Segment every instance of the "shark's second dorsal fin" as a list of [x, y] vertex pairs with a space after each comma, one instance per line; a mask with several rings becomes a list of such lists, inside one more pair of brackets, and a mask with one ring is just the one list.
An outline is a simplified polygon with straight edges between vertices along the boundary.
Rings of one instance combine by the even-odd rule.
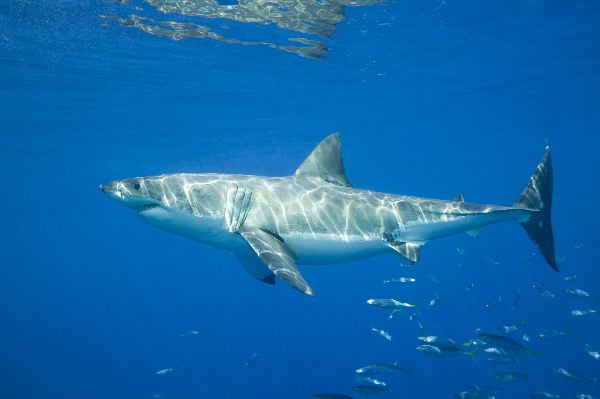
[[342, 158], [340, 138], [339, 133], [333, 133], [326, 138], [316, 147], [295, 172], [296, 177], [316, 178], [334, 184], [342, 186], [353, 187], [346, 176]]

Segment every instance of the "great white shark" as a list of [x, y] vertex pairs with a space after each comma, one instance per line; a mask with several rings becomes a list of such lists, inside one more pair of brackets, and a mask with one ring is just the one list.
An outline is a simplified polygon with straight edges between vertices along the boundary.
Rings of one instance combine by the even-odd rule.
[[419, 260], [421, 247], [429, 241], [461, 232], [474, 233], [483, 226], [504, 221], [516, 221], [522, 225], [552, 268], [558, 270], [555, 258], [551, 214], [553, 175], [549, 146], [521, 195], [509, 206], [466, 203], [460, 195], [450, 201], [376, 192], [352, 187], [345, 173], [339, 134], [334, 133], [323, 140], [304, 161], [292, 176], [276, 177], [223, 174], [193, 174], [183, 173], [123, 179], [101, 184], [101, 190], [116, 201], [134, 210], [145, 221], [159, 228], [233, 253], [248, 272], [257, 279], [273, 285], [277, 276], [293, 287], [311, 296], [315, 294], [299, 271], [297, 264], [329, 264], [349, 261], [391, 251], [397, 254], [404, 263], [412, 264]]

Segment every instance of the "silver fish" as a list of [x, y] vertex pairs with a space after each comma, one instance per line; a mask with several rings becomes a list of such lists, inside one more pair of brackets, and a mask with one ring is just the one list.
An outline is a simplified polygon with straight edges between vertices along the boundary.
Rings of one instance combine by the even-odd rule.
[[500, 304], [502, 300], [502, 296], [500, 296], [493, 300], [492, 300], [485, 305], [486, 308], [492, 308], [496, 307]]
[[416, 279], [411, 277], [401, 277], [397, 278], [393, 278], [388, 280], [383, 280], [383, 284], [394, 283], [412, 283], [416, 282]]
[[532, 399], [560, 399], [560, 395], [546, 392], [537, 392], [532, 395]]
[[583, 290], [579, 289], [572, 289], [568, 288], [563, 290], [563, 293], [566, 295], [574, 297], [590, 297], [590, 294], [587, 292]]
[[184, 333], [180, 334], [181, 337], [185, 337], [196, 336], [200, 334], [199, 331], [195, 330], [191, 330]]
[[588, 343], [586, 343], [584, 347], [585, 351], [592, 357], [597, 360], [600, 360], [600, 352], [592, 349], [590, 344]]
[[511, 372], [504, 372], [502, 373], [497, 373], [494, 375], [495, 379], [496, 379], [502, 382], [512, 382], [518, 380], [524, 380], [528, 379], [528, 377], [527, 373]]
[[389, 341], [392, 341], [392, 337], [389, 333], [382, 329], [377, 329], [373, 327], [372, 326], [372, 331], [377, 333]]
[[421, 353], [434, 357], [450, 357], [460, 355], [465, 355], [474, 356], [477, 352], [477, 347], [474, 351], [468, 352], [469, 351], [464, 351], [457, 346], [445, 346], [441, 347], [429, 344], [425, 344], [416, 347], [416, 350]]
[[370, 385], [367, 384], [363, 385], [357, 385], [352, 387], [353, 391], [361, 393], [366, 394], [385, 392], [389, 391], [389, 387], [378, 386], [376, 385]]
[[171, 373], [176, 370], [173, 368], [165, 368], [160, 370], [155, 373], [157, 375], [166, 375]]
[[390, 308], [395, 309], [404, 307], [407, 308], [412, 308], [417, 306], [412, 304], [403, 302], [393, 299], [368, 299], [367, 304], [377, 307], [384, 308]]
[[387, 383], [381, 380], [372, 377], [366, 376], [364, 377], [359, 377], [357, 381], [363, 383], [361, 382], [365, 382], [371, 385], [380, 386], [385, 388], [389, 387]]
[[589, 383], [595, 382], [598, 380], [595, 378], [590, 378], [588, 377], [573, 371], [565, 369], [566, 368], [558, 368], [553, 370], [560, 375], [564, 377], [575, 381]]
[[374, 363], [360, 368], [355, 371], [356, 374], [368, 376], [368, 375], [389, 374], [394, 374], [407, 373], [411, 372], [412, 368], [401, 368], [396, 362], [392, 364], [388, 363]]
[[548, 331], [543, 331], [538, 334], [538, 338], [543, 339], [545, 339], [568, 335], [568, 332], [556, 330], [550, 330]]
[[572, 316], [578, 317], [596, 313], [598, 312], [598, 309], [575, 309], [570, 312]]

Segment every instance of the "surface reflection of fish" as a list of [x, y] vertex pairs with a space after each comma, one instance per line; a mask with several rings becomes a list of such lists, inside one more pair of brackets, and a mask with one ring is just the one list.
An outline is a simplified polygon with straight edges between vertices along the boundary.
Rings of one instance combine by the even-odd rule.
[[[335, 31], [337, 25], [345, 19], [345, 6], [364, 6], [377, 3], [381, 0], [355, 0], [328, 2], [305, 0], [295, 0], [294, 4], [284, 0], [254, 0], [220, 3], [215, 1], [199, 0], [146, 0], [147, 3], [164, 13], [186, 18], [191, 21], [195, 18], [229, 20], [249, 24], [274, 25], [297, 36], [313, 35], [317, 38], [329, 39]], [[207, 38], [226, 43], [235, 43], [245, 45], [262, 45], [284, 51], [296, 53], [304, 57], [321, 58], [328, 49], [323, 42], [302, 37], [287, 37], [288, 43], [282, 43], [242, 40], [224, 36], [208, 26], [187, 22], [156, 20], [140, 15], [129, 15], [128, 18], [116, 18], [121, 25], [136, 28], [146, 33], [166, 37], [178, 41], [188, 37]], [[229, 24], [221, 23], [218, 28], [225, 31], [230, 28]], [[275, 37], [285, 37], [289, 35], [280, 34]], [[128, 3], [121, 0], [121, 4]]]
[[598, 399], [598, 397], [590, 394], [580, 394], [576, 395], [575, 399]]

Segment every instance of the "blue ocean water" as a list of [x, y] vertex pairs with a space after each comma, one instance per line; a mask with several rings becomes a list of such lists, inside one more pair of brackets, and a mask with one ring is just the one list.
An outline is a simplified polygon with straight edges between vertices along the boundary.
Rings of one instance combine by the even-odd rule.
[[[322, 391], [354, 395], [355, 369], [373, 362], [397, 362], [413, 372], [386, 378], [392, 389], [381, 398], [448, 398], [476, 383], [502, 386], [498, 398], [527, 398], [542, 390], [570, 398], [581, 393], [600, 395], [600, 385], [567, 380], [553, 370], [560, 367], [600, 379], [600, 361], [586, 352], [585, 343], [600, 351], [600, 314], [573, 317], [571, 309], [599, 309], [600, 277], [597, 265], [600, 164], [597, 153], [600, 142], [600, 3], [593, 1], [391, 1], [345, 8], [332, 38], [320, 38], [328, 49], [322, 57], [305, 57], [265, 45], [249, 45], [189, 36], [178, 41], [118, 23], [133, 14], [148, 18], [188, 22], [191, 18], [159, 12], [151, 2], [133, 1], [0, 1], [0, 181], [3, 209], [0, 227], [0, 398], [307, 398]], [[403, 268], [393, 253], [332, 267], [305, 266], [301, 271], [318, 295], [310, 299], [282, 284], [267, 286], [250, 278], [231, 255], [141, 224], [135, 214], [109, 200], [97, 189], [100, 182], [127, 177], [180, 172], [215, 172], [289, 176], [322, 138], [335, 131], [341, 132], [346, 172], [355, 187], [448, 200], [462, 192], [468, 202], [510, 204], [517, 198], [543, 154], [546, 141], [551, 145], [555, 170], [553, 221], [561, 273], [551, 270], [516, 222], [484, 228], [478, 240], [461, 234], [426, 244], [419, 264]], [[416, 351], [420, 333], [452, 338], [461, 343], [475, 337], [477, 329], [488, 332], [513, 323], [521, 328], [509, 335], [532, 351], [521, 363], [489, 363], [484, 354], [434, 359]], [[284, 42], [297, 33], [277, 26], [201, 17], [201, 23], [239, 41]], [[389, 320], [387, 312], [366, 305], [367, 298], [393, 298], [420, 304], [417, 318], [409, 321], [410, 309]], [[527, 372], [528, 380], [501, 384], [493, 374], [506, 371]], [[562, 293], [566, 287], [589, 291], [590, 298], [571, 298]], [[382, 284], [383, 280], [401, 276], [415, 277], [415, 284]], [[538, 333], [555, 329], [568, 334], [541, 340]], [[371, 331], [373, 326], [390, 332], [392, 342]]]

